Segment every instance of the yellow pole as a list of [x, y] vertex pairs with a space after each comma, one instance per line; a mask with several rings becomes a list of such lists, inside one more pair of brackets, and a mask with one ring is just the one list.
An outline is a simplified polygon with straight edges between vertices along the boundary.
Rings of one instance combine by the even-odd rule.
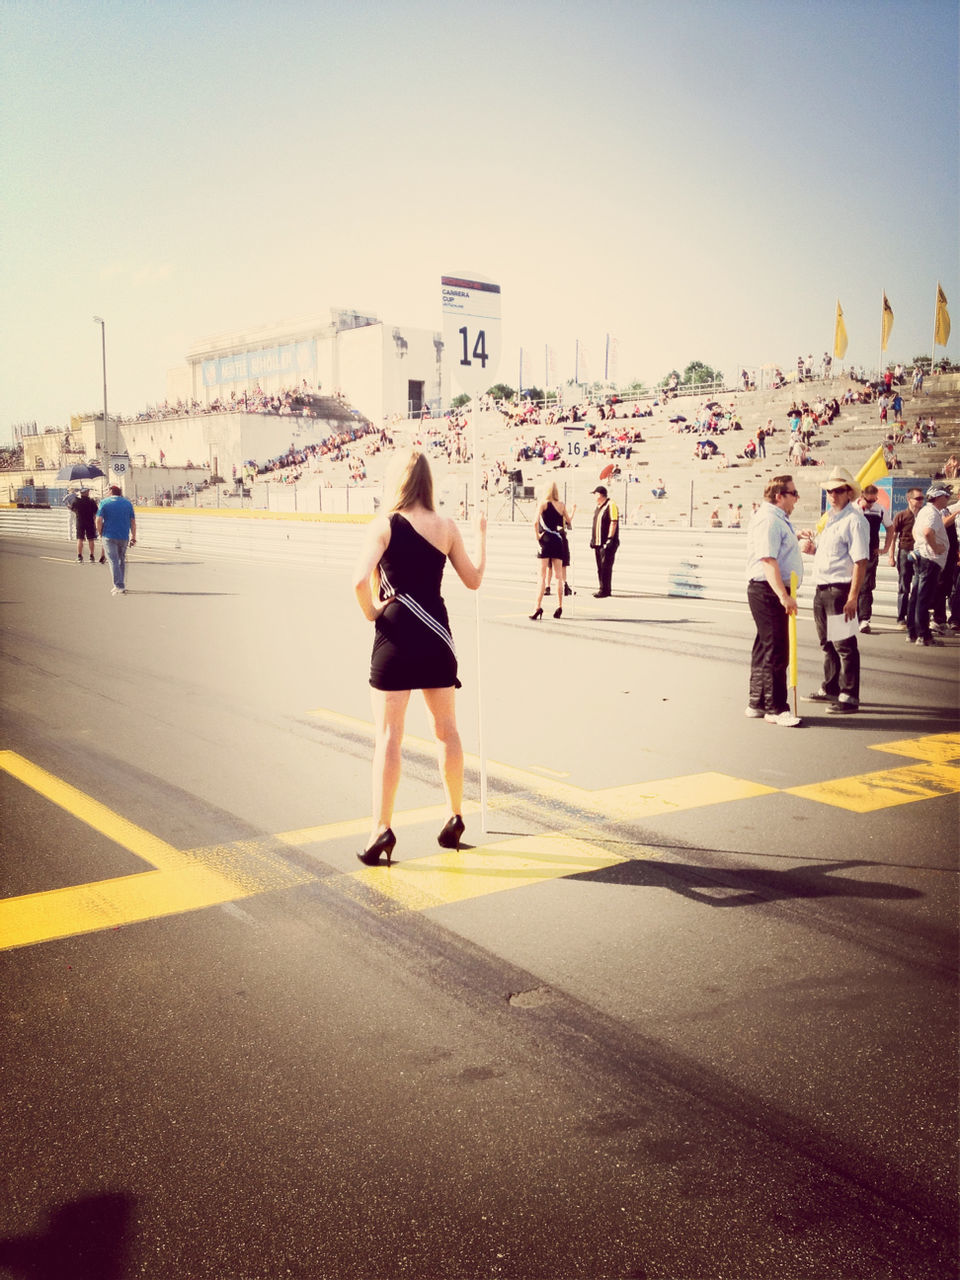
[[[788, 685], [793, 691], [793, 711], [796, 716], [798, 700], [797, 689], [797, 613], [791, 613], [788, 618], [789, 652]], [[790, 575], [790, 595], [795, 601], [797, 597], [798, 581], [796, 571], [792, 571]]]

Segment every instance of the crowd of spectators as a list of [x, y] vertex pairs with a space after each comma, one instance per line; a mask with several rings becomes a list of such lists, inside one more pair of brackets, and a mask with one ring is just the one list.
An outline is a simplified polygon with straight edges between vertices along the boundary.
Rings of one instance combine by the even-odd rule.
[[[117, 422], [130, 424], [188, 416], [199, 416], [224, 413], [243, 413], [310, 418], [325, 417], [326, 410], [320, 403], [320, 388], [312, 392], [305, 381], [299, 388], [283, 389], [275, 393], [266, 393], [258, 385], [254, 390], [238, 393], [234, 390], [227, 399], [216, 398], [206, 405], [192, 398], [188, 400], [178, 398], [174, 403], [168, 400], [139, 412], [131, 417], [117, 416]], [[345, 404], [343, 395], [338, 392], [334, 398]]]

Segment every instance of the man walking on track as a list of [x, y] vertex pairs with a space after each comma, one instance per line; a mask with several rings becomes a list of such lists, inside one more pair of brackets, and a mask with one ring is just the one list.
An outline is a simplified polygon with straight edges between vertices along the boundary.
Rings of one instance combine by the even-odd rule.
[[[81, 487], [79, 497], [72, 507], [76, 522], [78, 562], [83, 562], [83, 542], [88, 541], [91, 564], [95, 561], [95, 544], [97, 533], [95, 522], [98, 509], [97, 502], [92, 498], [88, 487]], [[101, 564], [104, 560], [103, 552], [101, 553]]]
[[111, 485], [108, 497], [101, 502], [96, 516], [96, 528], [102, 538], [105, 552], [111, 567], [113, 580], [112, 595], [126, 595], [125, 578], [125, 565], [127, 548], [136, 544], [136, 523], [133, 505], [123, 495], [119, 486]]

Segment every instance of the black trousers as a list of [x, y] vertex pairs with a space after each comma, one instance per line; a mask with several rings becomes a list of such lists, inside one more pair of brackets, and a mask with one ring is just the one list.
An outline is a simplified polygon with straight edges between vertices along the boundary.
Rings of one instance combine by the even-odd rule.
[[749, 686], [749, 704], [752, 708], [774, 714], [789, 710], [787, 692], [787, 671], [789, 660], [789, 622], [788, 615], [772, 587], [765, 581], [749, 581], [747, 590], [748, 602], [757, 630], [752, 650]]
[[914, 561], [910, 559], [912, 552], [899, 549], [897, 553], [898, 585], [897, 622], [908, 622], [909, 603], [915, 568]]
[[602, 595], [611, 595], [612, 572], [618, 544], [608, 545], [604, 547], [599, 546], [595, 547], [595, 552], [599, 586], [599, 590]]
[[842, 614], [845, 602], [849, 598], [850, 582], [816, 587], [813, 610], [820, 646], [824, 654], [824, 669], [823, 690], [833, 697], [842, 692], [859, 703], [860, 661], [858, 642], [855, 635], [834, 644], [827, 639], [827, 618], [831, 615]]
[[872, 609], [873, 597], [876, 586], [876, 580], [879, 557], [879, 553], [873, 553], [868, 560], [860, 593], [858, 597], [857, 615], [858, 621], [869, 621], [872, 616]]

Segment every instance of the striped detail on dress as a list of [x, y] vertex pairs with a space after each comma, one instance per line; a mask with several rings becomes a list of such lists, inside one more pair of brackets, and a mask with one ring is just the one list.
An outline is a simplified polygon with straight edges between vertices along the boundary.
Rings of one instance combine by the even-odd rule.
[[401, 603], [440, 638], [445, 642], [456, 658], [456, 651], [452, 635], [433, 615], [411, 596], [393, 591], [386, 574], [381, 567], [380, 575], [381, 584], [389, 598], [395, 599]]

